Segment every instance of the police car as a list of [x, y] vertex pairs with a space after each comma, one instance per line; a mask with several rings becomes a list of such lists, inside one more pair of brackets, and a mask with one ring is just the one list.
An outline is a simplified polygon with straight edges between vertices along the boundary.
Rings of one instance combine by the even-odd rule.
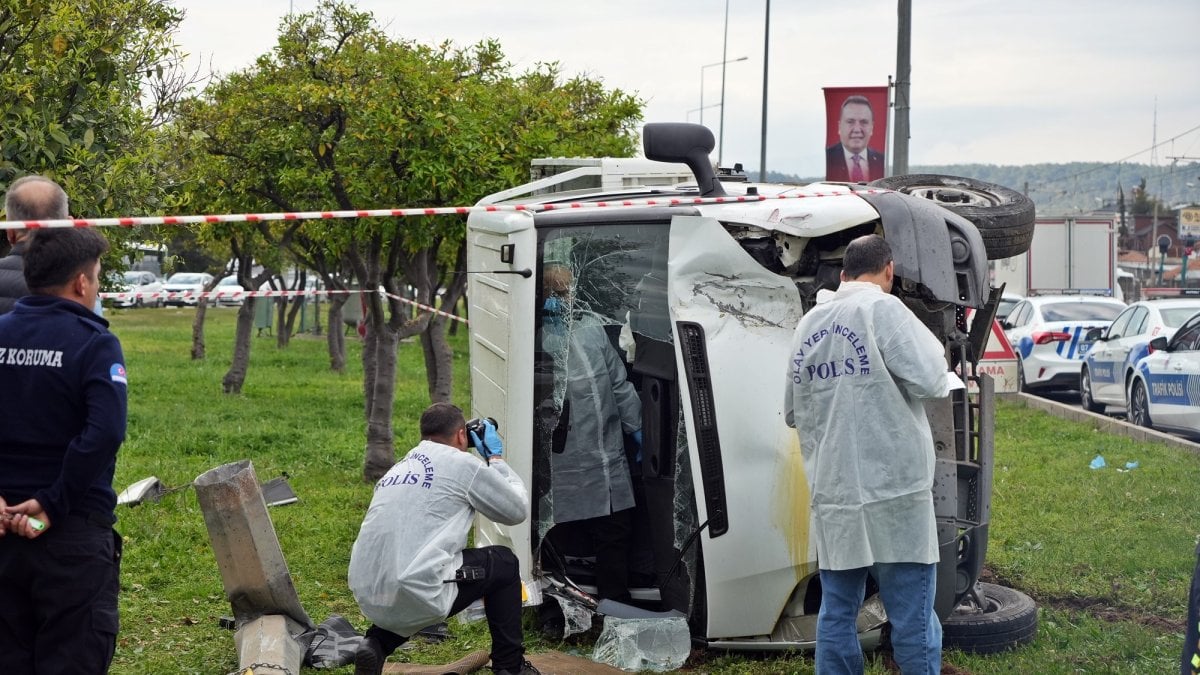
[[1170, 339], [1160, 336], [1150, 341], [1151, 353], [1137, 362], [1129, 390], [1129, 421], [1142, 426], [1200, 436], [1200, 313], [1187, 320]]
[[1017, 305], [1002, 325], [1018, 354], [1018, 387], [1019, 391], [1061, 389], [1079, 389], [1082, 362], [1093, 342], [1089, 339], [1089, 330], [1107, 328], [1126, 306], [1124, 302], [1109, 297], [1078, 295], [1047, 295], [1026, 298]]
[[1200, 310], [1200, 297], [1141, 300], [1128, 306], [1106, 330], [1097, 329], [1088, 338], [1094, 341], [1083, 364], [1080, 380], [1081, 404], [1089, 411], [1102, 413], [1108, 404], [1126, 409], [1128, 388], [1131, 382], [1135, 364], [1150, 352], [1148, 344], [1154, 337], [1170, 338], [1185, 321]]
[[996, 314], [996, 320], [1003, 322], [1009, 316], [1018, 303], [1020, 303], [1025, 297], [1021, 295], [1008, 293], [1003, 293], [1000, 301], [997, 307]]

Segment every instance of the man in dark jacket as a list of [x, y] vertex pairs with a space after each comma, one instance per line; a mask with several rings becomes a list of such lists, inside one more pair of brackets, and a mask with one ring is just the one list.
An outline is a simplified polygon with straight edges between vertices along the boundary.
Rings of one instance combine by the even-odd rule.
[[13, 311], [0, 317], [0, 472], [0, 673], [106, 673], [114, 653], [118, 624], [120, 538], [114, 531], [116, 495], [112, 487], [116, 456], [126, 432], [127, 381], [122, 348], [105, 321], [92, 312], [99, 290], [100, 258], [109, 245], [96, 229], [57, 228], [33, 230], [24, 253], [24, 275], [31, 294], [19, 300]]
[[[69, 217], [69, 207], [67, 195], [56, 183], [40, 176], [31, 175], [22, 177], [11, 183], [5, 197], [5, 212], [7, 221], [64, 219]], [[0, 315], [11, 311], [17, 300], [29, 294], [23, 275], [23, 259], [28, 231], [10, 229], [5, 231], [11, 247], [10, 254], [0, 259]]]

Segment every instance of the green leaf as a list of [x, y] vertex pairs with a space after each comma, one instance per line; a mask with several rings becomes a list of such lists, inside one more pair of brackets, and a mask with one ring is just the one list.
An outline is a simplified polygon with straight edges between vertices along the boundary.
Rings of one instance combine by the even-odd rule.
[[56, 141], [65, 147], [70, 145], [71, 143], [69, 136], [60, 129], [53, 127], [48, 129], [49, 135]]
[[85, 131], [83, 135], [83, 147], [86, 149], [90, 149], [94, 142], [95, 134], [93, 128], [89, 127]]

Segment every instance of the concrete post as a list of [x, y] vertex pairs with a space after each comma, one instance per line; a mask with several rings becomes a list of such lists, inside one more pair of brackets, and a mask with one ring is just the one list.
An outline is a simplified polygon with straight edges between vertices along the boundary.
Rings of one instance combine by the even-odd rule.
[[301, 629], [313, 628], [313, 623], [301, 605], [292, 581], [251, 462], [244, 460], [215, 468], [196, 477], [194, 485], [226, 592], [239, 629], [235, 637], [241, 664], [247, 666], [256, 663], [276, 663], [279, 658], [287, 659], [290, 672], [298, 672], [303, 651], [291, 636]]

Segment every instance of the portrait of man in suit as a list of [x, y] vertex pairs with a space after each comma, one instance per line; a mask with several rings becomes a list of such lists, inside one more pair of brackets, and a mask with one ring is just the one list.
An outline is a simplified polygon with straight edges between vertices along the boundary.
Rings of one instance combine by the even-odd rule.
[[838, 124], [839, 142], [826, 148], [826, 180], [842, 182], [866, 182], [884, 177], [884, 155], [869, 146], [874, 126], [874, 113], [869, 100], [863, 95], [855, 94], [848, 97], [842, 102]]

